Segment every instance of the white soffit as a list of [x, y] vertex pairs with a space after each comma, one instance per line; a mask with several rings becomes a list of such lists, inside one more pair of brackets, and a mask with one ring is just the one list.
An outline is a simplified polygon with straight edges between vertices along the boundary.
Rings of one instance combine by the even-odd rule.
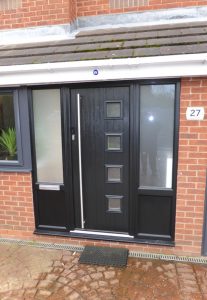
[[188, 77], [207, 76], [207, 53], [200, 54], [178, 55], [135, 58], [101, 60], [52, 63], [8, 66], [0, 66], [0, 86], [36, 85], [52, 84], [59, 83], [91, 82], [119, 80], [142, 79], [170, 78], [183, 77]]

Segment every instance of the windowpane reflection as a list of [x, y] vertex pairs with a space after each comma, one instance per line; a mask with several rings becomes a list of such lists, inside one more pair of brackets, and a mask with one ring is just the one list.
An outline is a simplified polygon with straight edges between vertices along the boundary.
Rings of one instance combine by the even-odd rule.
[[141, 86], [141, 91], [140, 124], [140, 186], [145, 187], [168, 188], [172, 188], [173, 143], [174, 129], [174, 109], [175, 89], [175, 85], [171, 84], [167, 85], [149, 85]]

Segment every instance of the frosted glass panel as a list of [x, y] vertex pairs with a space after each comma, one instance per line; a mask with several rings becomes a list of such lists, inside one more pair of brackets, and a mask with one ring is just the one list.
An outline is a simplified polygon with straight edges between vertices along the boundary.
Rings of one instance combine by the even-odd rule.
[[62, 149], [61, 128], [61, 119], [60, 96], [60, 89], [52, 89], [50, 90], [34, 90], [33, 93], [34, 126], [35, 130], [35, 144], [36, 152], [37, 174], [37, 182], [58, 183], [63, 183]]
[[119, 135], [108, 135], [107, 138], [107, 150], [111, 150], [114, 151], [112, 150], [118, 151], [116, 150], [121, 150], [121, 136]]
[[113, 166], [114, 167], [110, 166], [107, 166], [107, 178], [108, 182], [121, 182], [121, 167], [117, 166], [119, 167]]
[[122, 197], [116, 196], [108, 196], [108, 211], [111, 212], [121, 212], [121, 201]]
[[120, 118], [121, 116], [121, 102], [107, 102], [106, 104], [106, 108], [107, 118]]
[[140, 186], [145, 187], [168, 188], [172, 188], [172, 177], [173, 155], [174, 118], [175, 85], [170, 84], [168, 85], [151, 85], [141, 86], [141, 100], [140, 123]]

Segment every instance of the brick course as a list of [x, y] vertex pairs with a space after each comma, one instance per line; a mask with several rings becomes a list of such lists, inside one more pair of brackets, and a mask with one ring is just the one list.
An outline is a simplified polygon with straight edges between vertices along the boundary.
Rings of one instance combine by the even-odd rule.
[[77, 16], [84, 16], [104, 14], [121, 13], [136, 11], [156, 10], [161, 9], [176, 8], [185, 7], [200, 6], [207, 5], [207, 0], [198, 1], [180, 0], [145, 0], [141, 1], [133, 0], [135, 1], [127, 0], [120, 1], [112, 0], [77, 0]]
[[22, 4], [20, 8], [16, 9], [8, 9], [0, 10], [0, 29], [11, 29], [25, 27], [42, 26], [46, 25], [63, 24], [68, 23], [74, 20], [76, 14], [76, 10], [74, 9], [76, 0], [47, 0], [49, 1], [41, 0], [22, 0]]
[[175, 247], [170, 247], [109, 242], [85, 240], [83, 239], [67, 238], [43, 236], [33, 235], [34, 225], [31, 174], [23, 173], [0, 173], [0, 237], [5, 237], [26, 239], [50, 242], [80, 244], [80, 245], [91, 244], [96, 244], [108, 246], [120, 246], [127, 247], [132, 250], [182, 255], [201, 255], [201, 249], [204, 209], [205, 187], [207, 160], [207, 118], [203, 121], [186, 121], [185, 113], [188, 106], [203, 106], [207, 112], [207, 78], [187, 78], [181, 81], [180, 121], [179, 146], [179, 159], [177, 185], [177, 201]]

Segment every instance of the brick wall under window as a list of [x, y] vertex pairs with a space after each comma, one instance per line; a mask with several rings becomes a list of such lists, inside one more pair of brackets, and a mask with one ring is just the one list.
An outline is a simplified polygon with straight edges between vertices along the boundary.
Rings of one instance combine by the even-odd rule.
[[196, 0], [191, 1], [187, 0], [181, 0], [177, 1], [173, 0], [77, 0], [77, 15], [80, 16], [96, 15], [103, 14], [120, 13], [138, 11], [157, 10], [161, 9], [178, 8], [185, 7], [198, 6], [207, 5], [207, 0]]
[[51, 242], [79, 244], [83, 245], [87, 244], [112, 246], [117, 244], [122, 247], [127, 247], [131, 250], [153, 252], [158, 252], [167, 254], [188, 255], [201, 255], [201, 250], [204, 210], [206, 172], [207, 160], [207, 118], [203, 121], [187, 121], [185, 113], [188, 106], [203, 106], [207, 112], [207, 78], [187, 78], [182, 80], [181, 85], [180, 116], [179, 149], [179, 160], [177, 182], [177, 198], [175, 247], [164, 247], [148, 245], [104, 242], [68, 238], [40, 236], [33, 235], [34, 226], [34, 222], [31, 175], [26, 173], [0, 173], [0, 237], [18, 238], [43, 241]]

